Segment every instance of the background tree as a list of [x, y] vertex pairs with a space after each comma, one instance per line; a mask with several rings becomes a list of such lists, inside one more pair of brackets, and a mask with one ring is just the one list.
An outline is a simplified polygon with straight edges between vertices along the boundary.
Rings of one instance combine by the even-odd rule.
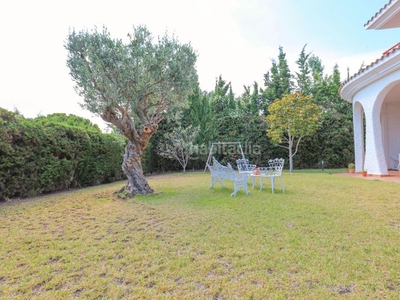
[[299, 70], [300, 71], [296, 72], [296, 76], [297, 90], [302, 92], [305, 95], [309, 95], [311, 91], [311, 80], [310, 76], [311, 70], [309, 66], [309, 60], [310, 54], [305, 52], [306, 44], [302, 49], [302, 50], [296, 63], [298, 66]]
[[182, 127], [179, 123], [179, 126], [175, 127], [172, 132], [164, 134], [164, 137], [166, 141], [165, 144], [161, 145], [158, 150], [158, 153], [162, 156], [173, 160], [177, 160], [182, 167], [184, 173], [186, 172], [186, 168], [190, 159], [197, 158], [198, 150], [197, 152], [198, 147], [194, 143], [201, 127], [193, 127], [190, 125], [186, 127]]
[[231, 88], [231, 83], [223, 80], [221, 74], [216, 82], [214, 91], [210, 95], [210, 121], [208, 124], [208, 137], [209, 141], [213, 142], [217, 141], [222, 142], [229, 141], [228, 133], [227, 129], [230, 125], [229, 115], [235, 110], [236, 104], [232, 98], [234, 97]]
[[153, 192], [143, 173], [141, 160], [145, 149], [150, 139], [157, 131], [158, 125], [164, 117], [164, 114], [182, 106], [198, 81], [195, 65], [197, 56], [189, 44], [182, 44], [174, 37], [164, 36], [154, 43], [152, 36], [145, 26], [133, 27], [133, 34], [128, 34], [129, 41], [125, 43], [118, 39], [112, 39], [107, 29], [103, 27], [102, 33], [95, 30], [91, 31], [71, 32], [68, 37], [65, 46], [68, 51], [67, 65], [70, 70], [71, 77], [76, 83], [75, 89], [84, 100], [83, 107], [117, 127], [128, 140], [123, 161], [122, 168], [128, 179], [125, 189], [130, 197], [136, 194], [145, 194]]
[[264, 75], [264, 83], [265, 89], [261, 91], [263, 98], [263, 106], [264, 114], [267, 115], [268, 109], [268, 105], [276, 99], [282, 98], [285, 94], [289, 94], [293, 89], [292, 75], [289, 68], [288, 63], [286, 59], [286, 53], [283, 52], [283, 48], [281, 45], [279, 48], [278, 63], [274, 58], [272, 61], [272, 66], [269, 72]]
[[251, 112], [256, 115], [260, 115], [262, 107], [262, 98], [260, 94], [259, 93], [258, 83], [254, 81], [253, 86], [253, 91], [251, 91], [251, 87], [249, 86], [243, 86], [244, 90], [244, 91], [241, 96], [238, 100], [238, 109], [241, 110], [247, 110]]
[[220, 114], [221, 112], [226, 110], [235, 108], [234, 97], [231, 87], [231, 82], [227, 83], [224, 79], [223, 81], [221, 74], [216, 82], [215, 87], [215, 88], [212, 94], [211, 101], [212, 112], [215, 114]]
[[[172, 161], [158, 153], [159, 148], [166, 144], [167, 139], [165, 135], [172, 132], [176, 127], [180, 125], [184, 127], [191, 125], [194, 127], [200, 126], [200, 131], [193, 143], [199, 145], [208, 144], [208, 124], [210, 120], [210, 105], [208, 93], [202, 92], [198, 84], [197, 85], [192, 94], [188, 96], [188, 103], [187, 107], [183, 108], [179, 120], [173, 121], [168, 117], [168, 122], [161, 122], [157, 133], [150, 141], [145, 151], [143, 159], [143, 170], [145, 174], [149, 173], [171, 171], [177, 171], [181, 167], [177, 161]], [[199, 169], [203, 169], [206, 159], [205, 149], [201, 148], [198, 159], [189, 161], [187, 168]]]
[[199, 87], [195, 91], [189, 98], [189, 103], [188, 108], [183, 109], [181, 122], [183, 127], [186, 127], [190, 125], [194, 127], [199, 127], [199, 131], [194, 142], [192, 142], [198, 146], [200, 151], [198, 151], [198, 159], [189, 161], [189, 166], [195, 169], [203, 169], [207, 158], [208, 153], [205, 148], [209, 144], [210, 140], [209, 132], [208, 127], [211, 119], [210, 108], [210, 93], [202, 92]]
[[293, 170], [293, 156], [297, 153], [300, 142], [303, 137], [308, 136], [316, 132], [318, 128], [321, 111], [320, 107], [313, 103], [311, 96], [305, 96], [299, 92], [288, 94], [281, 99], [276, 99], [269, 107], [269, 113], [266, 120], [268, 126], [267, 133], [268, 137], [275, 143], [280, 144], [287, 144], [279, 146], [288, 149], [289, 155], [289, 168], [291, 173]]
[[354, 161], [354, 148], [353, 135], [352, 112], [352, 105], [341, 98], [338, 92], [341, 84], [340, 73], [336, 64], [333, 69], [333, 74], [319, 79], [312, 88], [313, 100], [316, 104], [322, 107], [323, 113], [320, 119], [321, 125], [315, 135], [307, 137], [304, 142], [305, 146], [301, 149], [299, 154], [304, 162], [309, 161], [305, 167], [309, 167], [313, 168], [318, 167], [311, 162], [320, 162], [324, 159], [325, 167], [346, 167], [348, 163]]
[[[241, 141], [246, 157], [260, 165], [265, 165], [269, 158], [285, 157], [289, 166], [288, 150], [273, 143], [266, 134], [267, 126], [264, 116], [268, 114], [268, 106], [277, 98], [265, 99], [265, 92], [270, 86], [263, 91], [257, 83], [244, 87], [244, 91], [241, 95], [233, 97], [229, 80], [225, 81], [220, 75], [216, 82], [215, 88], [212, 92], [201, 91], [199, 87], [190, 95], [188, 107], [183, 110], [181, 122], [183, 127], [191, 125], [196, 126], [200, 125], [201, 129], [196, 139], [196, 143], [199, 147], [199, 159], [189, 161], [187, 168], [203, 170], [209, 153], [209, 145], [213, 142], [224, 142]], [[293, 76], [290, 72], [282, 72], [287, 76], [286, 80], [279, 78], [279, 57], [275, 61], [277, 87], [281, 81], [291, 83], [291, 91], [301, 91], [308, 90], [314, 103], [322, 107], [323, 113], [320, 119], [321, 124], [317, 132], [310, 136], [302, 138], [298, 151], [293, 158], [293, 168], [319, 168], [322, 159], [326, 168], [333, 168], [347, 166], [348, 161], [353, 161], [353, 153], [351, 104], [341, 99], [338, 92], [340, 85], [340, 76], [335, 68], [332, 75], [325, 75], [322, 61], [316, 56], [307, 52], [304, 46], [299, 55], [297, 62], [298, 68]], [[176, 171], [180, 169], [180, 164], [163, 157], [157, 153], [158, 146], [165, 143], [164, 134], [172, 131], [177, 124], [162, 122], [159, 127], [158, 134], [151, 139], [144, 160], [144, 172], [155, 172]], [[230, 162], [234, 165], [237, 154], [233, 151], [223, 153], [217, 158], [224, 163]], [[280, 57], [283, 66], [287, 65], [282, 50]], [[235, 105], [231, 105], [233, 98]], [[146, 155], [151, 151], [151, 155]]]
[[313, 84], [317, 84], [323, 77], [324, 73], [324, 67], [320, 58], [314, 55], [310, 55], [308, 59], [308, 64], [311, 70], [311, 72], [312, 80]]

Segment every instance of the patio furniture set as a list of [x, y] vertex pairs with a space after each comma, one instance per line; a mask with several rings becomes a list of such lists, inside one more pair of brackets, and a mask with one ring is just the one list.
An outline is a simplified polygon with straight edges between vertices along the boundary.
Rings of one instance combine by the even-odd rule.
[[252, 188], [254, 189], [256, 183], [256, 179], [260, 178], [260, 192], [263, 188], [263, 178], [270, 178], [272, 193], [274, 193], [275, 185], [275, 178], [280, 178], [282, 192], [284, 192], [284, 185], [282, 177], [282, 172], [284, 164], [284, 159], [280, 158], [272, 159], [268, 160], [268, 166], [262, 167], [258, 167], [254, 164], [250, 164], [248, 159], [243, 158], [236, 161], [237, 167], [237, 171], [233, 169], [232, 165], [229, 163], [225, 166], [220, 163], [212, 156], [213, 165], [206, 163], [211, 173], [211, 186], [208, 188], [213, 188], [218, 181], [224, 188], [225, 186], [222, 180], [229, 180], [234, 182], [234, 190], [231, 196], [236, 196], [237, 190], [243, 189], [246, 193], [246, 195], [249, 194], [248, 187], [248, 179], [252, 178]]

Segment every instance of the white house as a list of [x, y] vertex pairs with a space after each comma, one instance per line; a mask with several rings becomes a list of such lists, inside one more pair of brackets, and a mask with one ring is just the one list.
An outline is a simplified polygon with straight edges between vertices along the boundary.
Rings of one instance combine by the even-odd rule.
[[[389, 175], [388, 169], [397, 168], [399, 164], [400, 142], [400, 42], [383, 53], [382, 56], [342, 83], [339, 91], [342, 98], [353, 104], [353, 117], [355, 152], [355, 167], [357, 173], [366, 168], [368, 174], [384, 176]], [[382, 8], [364, 25], [366, 29], [383, 29], [400, 27], [400, 0], [391, 0]]]

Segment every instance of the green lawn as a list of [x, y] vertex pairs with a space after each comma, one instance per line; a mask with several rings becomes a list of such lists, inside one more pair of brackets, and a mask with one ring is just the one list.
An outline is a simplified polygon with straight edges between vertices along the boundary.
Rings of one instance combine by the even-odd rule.
[[149, 177], [149, 182], [156, 192], [154, 196], [142, 196], [129, 200], [118, 200], [113, 193], [122, 186], [122, 182], [41, 197], [28, 201], [15, 202], [0, 205], [0, 299], [255, 299], [398, 299], [400, 292], [400, 184], [341, 177], [326, 171], [284, 173], [285, 193], [281, 192], [279, 180], [276, 184], [275, 194], [271, 194], [270, 184], [262, 191], [254, 189], [249, 196], [240, 191], [236, 197], [229, 197], [234, 188], [232, 182], [227, 182], [225, 190], [218, 185], [209, 191], [210, 174], [201, 172], [183, 174], [179, 173]]

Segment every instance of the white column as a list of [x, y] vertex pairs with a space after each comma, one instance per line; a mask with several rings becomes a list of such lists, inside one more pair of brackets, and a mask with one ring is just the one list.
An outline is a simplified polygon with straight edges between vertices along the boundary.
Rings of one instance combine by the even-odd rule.
[[355, 167], [355, 171], [357, 172], [361, 172], [364, 162], [364, 150], [365, 148], [364, 143], [364, 139], [363, 116], [363, 110], [362, 106], [359, 102], [355, 102], [353, 106], [353, 123], [354, 133]]
[[381, 175], [386, 175], [388, 174], [386, 161], [384, 151], [382, 133], [382, 129], [380, 117], [381, 105], [382, 101], [375, 95], [374, 99], [368, 99], [371, 104], [364, 107], [365, 111], [366, 127], [366, 147], [365, 156], [364, 167], [368, 172], [368, 174]]

